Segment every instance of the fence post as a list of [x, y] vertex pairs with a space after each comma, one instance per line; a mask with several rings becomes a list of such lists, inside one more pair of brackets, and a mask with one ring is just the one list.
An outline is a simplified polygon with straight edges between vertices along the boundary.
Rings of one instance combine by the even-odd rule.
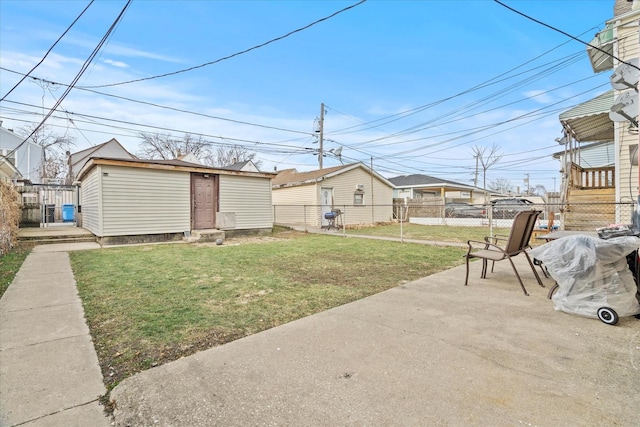
[[403, 210], [403, 206], [400, 206], [400, 210], [399, 208], [400, 214], [400, 240], [402, 244], [403, 242], [403, 219], [404, 215]]
[[346, 237], [346, 224], [345, 226], [346, 220], [345, 222], [346, 216], [346, 205], [344, 205], [342, 211], [342, 229], [343, 237]]
[[303, 214], [304, 230], [305, 234], [307, 231], [307, 223], [306, 218], [307, 220], [306, 210], [307, 204], [303, 205]]
[[488, 208], [489, 228], [489, 236], [492, 237], [493, 237], [493, 205], [489, 203]]

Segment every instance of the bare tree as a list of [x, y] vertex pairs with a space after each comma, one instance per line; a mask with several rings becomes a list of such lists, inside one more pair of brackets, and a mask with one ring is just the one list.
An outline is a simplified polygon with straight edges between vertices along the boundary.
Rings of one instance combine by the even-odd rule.
[[547, 191], [544, 185], [539, 184], [529, 190], [529, 194], [532, 195], [543, 196], [547, 194]]
[[150, 133], [140, 133], [141, 142], [139, 151], [136, 153], [138, 157], [145, 159], [154, 159], [171, 160], [190, 153], [199, 159], [204, 159], [210, 156], [212, 143], [201, 136], [195, 137], [189, 134], [185, 134], [182, 139], [175, 138], [168, 134]]
[[[473, 148], [474, 156], [482, 169], [483, 177], [483, 187], [486, 191], [486, 173], [489, 168], [497, 163], [503, 156], [498, 154], [499, 147], [493, 144], [491, 148], [487, 154], [487, 147], [481, 147], [477, 146]], [[485, 201], [486, 203], [488, 198], [485, 190]]]
[[168, 134], [148, 133], [141, 133], [140, 137], [142, 141], [136, 156], [146, 159], [161, 159], [165, 160], [176, 159], [183, 155], [191, 154], [198, 158], [202, 163], [209, 166], [220, 167], [228, 166], [237, 162], [241, 162], [251, 160], [258, 168], [261, 162], [255, 160], [256, 153], [252, 152], [244, 147], [237, 145], [216, 145], [200, 135], [196, 136], [189, 134], [185, 134], [182, 139], [175, 138]]
[[208, 163], [214, 166], [222, 167], [231, 165], [239, 162], [252, 161], [258, 169], [261, 164], [261, 160], [255, 160], [256, 153], [251, 151], [244, 147], [237, 145], [233, 145], [231, 146], [218, 146], [212, 156], [208, 159]]
[[43, 153], [42, 162], [40, 166], [40, 178], [60, 179], [66, 177], [68, 168], [67, 157], [67, 153], [74, 144], [74, 138], [67, 135], [58, 135], [53, 132], [45, 125], [40, 126], [34, 133], [35, 125], [22, 128], [21, 131], [26, 135], [31, 135], [30, 140], [43, 148]]
[[496, 191], [502, 194], [506, 194], [513, 191], [513, 186], [510, 181], [504, 178], [498, 178], [489, 182], [489, 189]]

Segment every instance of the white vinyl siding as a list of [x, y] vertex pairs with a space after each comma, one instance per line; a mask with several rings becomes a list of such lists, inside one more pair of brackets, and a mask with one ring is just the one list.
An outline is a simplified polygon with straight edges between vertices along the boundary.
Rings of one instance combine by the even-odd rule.
[[181, 233], [190, 230], [191, 203], [190, 192], [190, 173], [186, 172], [171, 171], [103, 165], [101, 169], [103, 217], [103, 236], [136, 235], [170, 233]]
[[82, 220], [82, 227], [90, 231], [97, 236], [102, 236], [100, 216], [101, 212], [100, 183], [99, 167], [95, 167], [86, 175], [81, 184], [80, 189], [80, 201]]
[[275, 215], [274, 222], [277, 224], [306, 224], [316, 226], [321, 224], [318, 222], [320, 213], [319, 200], [316, 194], [316, 184], [297, 186], [274, 189], [272, 193]]
[[231, 222], [227, 222], [227, 229], [256, 229], [273, 228], [272, 207], [271, 180], [267, 178], [230, 175], [220, 175], [219, 188], [219, 214], [228, 217]]

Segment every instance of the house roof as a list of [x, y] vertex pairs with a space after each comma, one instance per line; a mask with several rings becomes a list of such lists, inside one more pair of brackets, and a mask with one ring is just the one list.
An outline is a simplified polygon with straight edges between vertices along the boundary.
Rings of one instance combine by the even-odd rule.
[[22, 178], [22, 175], [18, 169], [4, 156], [0, 156], [0, 179], [4, 178], [9, 179], [18, 179]]
[[[614, 144], [614, 142], [612, 141], [597, 141], [599, 142], [595, 142], [587, 144], [581, 145], [579, 148], [580, 151], [589, 151], [597, 148], [603, 146], [609, 146]], [[558, 151], [552, 154], [553, 159], [560, 159], [563, 154], [564, 156], [565, 152], [563, 149], [562, 151]], [[576, 148], [573, 149], [576, 150]]]
[[294, 169], [288, 169], [280, 171], [272, 181], [272, 187], [281, 187], [305, 185], [312, 184], [324, 179], [330, 178], [357, 168], [361, 168], [366, 169], [367, 173], [371, 173], [379, 179], [391, 187], [395, 185], [387, 179], [372, 170], [362, 163], [359, 162], [346, 165], [342, 165], [329, 168], [325, 168], [306, 172], [299, 172]]
[[572, 136], [576, 140], [581, 142], [602, 141], [609, 141], [614, 140], [614, 124], [609, 117], [609, 113], [614, 100], [614, 91], [610, 90], [590, 100], [580, 104], [560, 114], [559, 118], [562, 125]]
[[451, 190], [465, 190], [469, 191], [476, 190], [483, 190], [474, 186], [441, 179], [426, 175], [418, 174], [413, 174], [411, 175], [400, 176], [388, 179], [397, 187], [408, 188], [430, 188], [439, 189], [443, 188]]
[[77, 165], [89, 159], [93, 153], [110, 144], [117, 144], [124, 152], [128, 153], [131, 158], [135, 159], [137, 157], [127, 151], [114, 137], [108, 141], [70, 154], [70, 159], [71, 165]]
[[253, 171], [259, 171], [259, 170], [251, 160], [246, 160], [248, 161], [238, 162], [224, 167], [225, 169], [242, 171], [240, 170]]
[[82, 179], [84, 175], [96, 165], [105, 165], [131, 167], [149, 169], [178, 171], [186, 172], [207, 173], [223, 175], [253, 176], [254, 177], [273, 178], [274, 174], [266, 172], [254, 172], [238, 171], [225, 168], [216, 168], [175, 159], [171, 160], [122, 159], [123, 158], [93, 157], [86, 163], [78, 174], [78, 180]]

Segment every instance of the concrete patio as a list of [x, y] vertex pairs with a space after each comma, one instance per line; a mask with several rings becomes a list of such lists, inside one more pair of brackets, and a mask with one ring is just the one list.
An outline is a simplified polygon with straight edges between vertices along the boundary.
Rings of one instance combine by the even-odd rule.
[[546, 279], [547, 289], [537, 286], [523, 256], [515, 258], [531, 296], [524, 296], [507, 262], [497, 263], [495, 273], [485, 280], [479, 279], [480, 263], [473, 263], [469, 287], [464, 286], [464, 266], [454, 268], [358, 301], [145, 371], [121, 382], [110, 394], [116, 405], [115, 422], [117, 426], [275, 425], [284, 426], [432, 426], [549, 426], [640, 425], [640, 321], [632, 317], [622, 318], [617, 326], [608, 326], [598, 320], [557, 312], [546, 296], [551, 279]]

